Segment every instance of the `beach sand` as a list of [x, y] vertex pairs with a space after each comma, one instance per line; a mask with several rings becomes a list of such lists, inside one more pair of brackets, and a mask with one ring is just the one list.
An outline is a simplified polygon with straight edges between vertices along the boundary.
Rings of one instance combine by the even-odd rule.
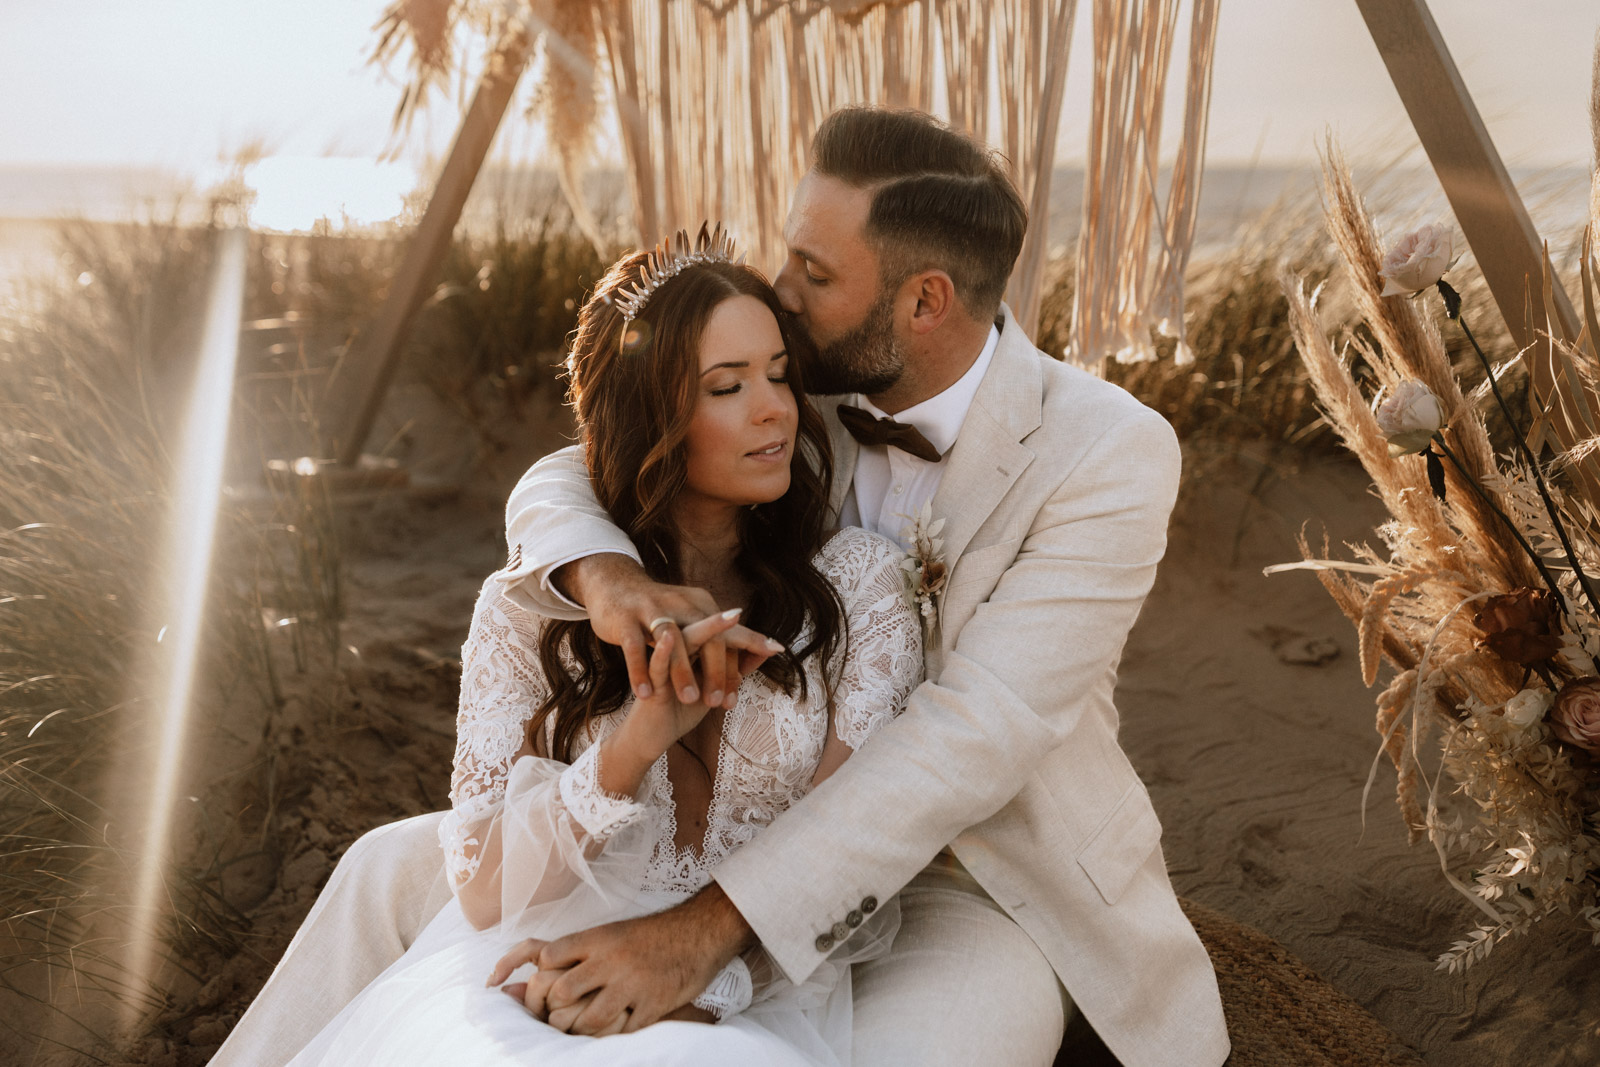
[[[1263, 459], [1247, 453], [1209, 470], [1192, 463], [1166, 559], [1124, 657], [1118, 693], [1123, 745], [1151, 792], [1164, 826], [1164, 850], [1176, 888], [1182, 894], [1269, 934], [1439, 1067], [1500, 1067], [1507, 1064], [1592, 1065], [1600, 1062], [1600, 951], [1554, 919], [1530, 937], [1509, 940], [1462, 976], [1435, 971], [1434, 959], [1475, 925], [1476, 909], [1445, 884], [1431, 845], [1409, 846], [1393, 801], [1395, 774], [1386, 761], [1379, 769], [1362, 831], [1361, 793], [1377, 749], [1372, 692], [1361, 685], [1353, 630], [1309, 572], [1261, 576], [1262, 566], [1298, 559], [1293, 536], [1308, 519], [1314, 543], [1324, 523], [1334, 542], [1372, 539], [1371, 526], [1385, 518], [1361, 470], [1347, 460]], [[1341, 654], [1320, 667], [1284, 661], [1314, 658], [1320, 642], [1334, 642]]]
[[[1294, 559], [1293, 535], [1307, 519], [1326, 520], [1335, 539], [1368, 537], [1379, 512], [1360, 471], [1347, 462], [1246, 453], [1214, 462], [1192, 456], [1168, 556], [1123, 658], [1119, 691], [1123, 744], [1148, 785], [1163, 822], [1165, 855], [1179, 893], [1272, 936], [1438, 1067], [1498, 1067], [1505, 1064], [1591, 1065], [1600, 1061], [1600, 969], [1586, 937], [1555, 928], [1507, 943], [1463, 977], [1434, 971], [1434, 958], [1473, 925], [1473, 909], [1443, 883], [1431, 847], [1409, 847], [1392, 802], [1393, 771], [1380, 767], [1363, 831], [1359, 798], [1376, 749], [1372, 696], [1359, 682], [1352, 629], [1309, 573], [1262, 577], [1262, 565]], [[267, 853], [241, 852], [224, 889], [252, 922], [242, 950], [213, 960], [205, 986], [175, 987], [164, 1033], [135, 1050], [137, 1063], [203, 1064], [265, 977], [344, 847], [368, 827], [446, 804], [460, 648], [477, 588], [504, 556], [500, 509], [507, 483], [482, 491], [407, 491], [371, 496], [345, 504], [346, 650], [337, 686], [299, 691], [271, 731], [278, 778]], [[239, 810], [249, 809], [258, 777], [239, 780]]]

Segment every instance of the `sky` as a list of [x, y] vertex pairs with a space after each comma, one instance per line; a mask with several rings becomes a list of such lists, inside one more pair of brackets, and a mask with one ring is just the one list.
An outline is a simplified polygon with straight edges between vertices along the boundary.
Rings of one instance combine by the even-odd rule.
[[[0, 165], [160, 166], [192, 175], [253, 143], [282, 156], [374, 157], [389, 146], [390, 117], [399, 94], [397, 79], [365, 63], [384, 0], [0, 0]], [[1321, 133], [1331, 128], [1354, 151], [1390, 152], [1416, 144], [1414, 135], [1353, 0], [1222, 0], [1208, 154], [1211, 165], [1313, 161]], [[1600, 12], [1594, 0], [1434, 0], [1433, 13], [1504, 159], [1515, 167], [1589, 166], [1591, 159], [1587, 109], [1592, 56]], [[1058, 155], [1060, 163], [1081, 159], [1089, 112], [1091, 3], [1080, 1]], [[457, 118], [457, 100], [440, 98], [402, 148], [402, 158], [415, 164], [446, 151]], [[522, 127], [504, 138], [522, 154], [538, 150], [539, 132]]]

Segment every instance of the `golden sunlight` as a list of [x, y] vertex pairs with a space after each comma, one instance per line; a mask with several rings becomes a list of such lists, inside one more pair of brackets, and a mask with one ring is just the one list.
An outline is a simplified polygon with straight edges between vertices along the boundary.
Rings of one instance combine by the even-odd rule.
[[128, 998], [124, 1003], [123, 1024], [129, 1029], [139, 1020], [142, 1002], [137, 998], [152, 973], [161, 940], [163, 886], [175, 793], [181, 765], [202, 633], [203, 616], [222, 485], [242, 312], [249, 231], [239, 226], [221, 233], [194, 387], [189, 402], [169, 523], [169, 579], [158, 658], [159, 716], [154, 723], [156, 763], [151, 774], [142, 847], [135, 886], [129, 945]]

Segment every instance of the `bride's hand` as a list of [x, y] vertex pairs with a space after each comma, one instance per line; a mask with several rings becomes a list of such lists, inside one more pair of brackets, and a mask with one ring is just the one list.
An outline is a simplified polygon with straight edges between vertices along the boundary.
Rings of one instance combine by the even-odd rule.
[[698, 725], [711, 710], [705, 702], [684, 703], [668, 680], [675, 654], [681, 653], [682, 636], [675, 628], [662, 634], [650, 656], [649, 670], [653, 687], [647, 696], [637, 697], [618, 728], [600, 741], [598, 785], [604, 792], [619, 796], [632, 796], [636, 794], [651, 766], [682, 737]]
[[[614, 554], [600, 554], [566, 565], [573, 571], [557, 581], [588, 609], [595, 635], [623, 650], [633, 691], [639, 696], [656, 687], [649, 670], [650, 649], [666, 632], [676, 632], [679, 627], [714, 618], [720, 613], [715, 600], [704, 589], [655, 583], [632, 559]], [[669, 675], [679, 697], [686, 702], [721, 696], [707, 703], [730, 706], [742, 676], [783, 648], [763, 635], [728, 622], [706, 638], [701, 658], [705, 669], [697, 680], [689, 658], [693, 649], [680, 644]]]
[[[572, 967], [546, 967], [535, 971], [528, 980], [501, 986], [502, 991], [520, 1003], [537, 1018], [564, 1032], [571, 1032], [572, 1025], [592, 1003], [599, 990], [592, 991], [570, 1005], [551, 1011], [547, 1003], [548, 994], [555, 982], [570, 971]], [[529, 963], [537, 963], [540, 954], [548, 943], [538, 939], [526, 939], [519, 942], [496, 963], [485, 985], [492, 986], [504, 981], [518, 968]], [[713, 1014], [690, 1003], [664, 1015], [663, 1020], [715, 1023], [716, 1018]], [[590, 1020], [592, 1036], [601, 1036], [622, 1031], [628, 1022], [631, 1012], [625, 1009], [601, 1026]]]
[[[624, 1006], [608, 1019], [599, 1018], [594, 1003], [605, 987], [592, 988], [572, 1002], [553, 1008], [549, 1005], [549, 996], [557, 981], [568, 977], [574, 969], [573, 965], [540, 967], [525, 981], [501, 986], [501, 991], [519, 1002], [536, 1018], [561, 1031], [599, 1037], [634, 1030], [632, 1009]], [[514, 971], [525, 964], [537, 962], [549, 943], [538, 939], [527, 939], [518, 943], [496, 963], [485, 985], [492, 986], [504, 981]], [[680, 1021], [713, 1024], [718, 1020], [712, 1013], [690, 1002], [660, 1016], [660, 1021]]]
[[[760, 668], [770, 657], [784, 649], [782, 644], [735, 622], [743, 609], [732, 609], [680, 627], [685, 652], [690, 659], [699, 658], [699, 677], [703, 682], [702, 691], [707, 693], [706, 703], [711, 706], [731, 706], [739, 681]], [[713, 680], [724, 676], [730, 688], [722, 700], [710, 699]], [[727, 661], [717, 662], [716, 657], [723, 655], [725, 646]]]
[[672, 665], [687, 637], [699, 624], [688, 626], [682, 634], [677, 630], [664, 631], [651, 652], [649, 663], [649, 672], [652, 688], [649, 696], [636, 699], [619, 733], [627, 731], [634, 742], [643, 742], [645, 751], [654, 751], [657, 757], [700, 723], [710, 711], [710, 705], [704, 700], [682, 701], [669, 681]]

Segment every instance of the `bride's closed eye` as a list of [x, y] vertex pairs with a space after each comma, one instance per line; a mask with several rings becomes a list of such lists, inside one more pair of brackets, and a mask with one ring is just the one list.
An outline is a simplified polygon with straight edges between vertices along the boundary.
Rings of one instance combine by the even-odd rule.
[[[741, 391], [744, 383], [735, 383], [722, 388], [714, 388], [709, 390], [710, 395], [717, 396], [733, 395]], [[790, 382], [786, 372], [779, 375], [768, 377], [768, 381], [775, 384], [786, 385]]]

